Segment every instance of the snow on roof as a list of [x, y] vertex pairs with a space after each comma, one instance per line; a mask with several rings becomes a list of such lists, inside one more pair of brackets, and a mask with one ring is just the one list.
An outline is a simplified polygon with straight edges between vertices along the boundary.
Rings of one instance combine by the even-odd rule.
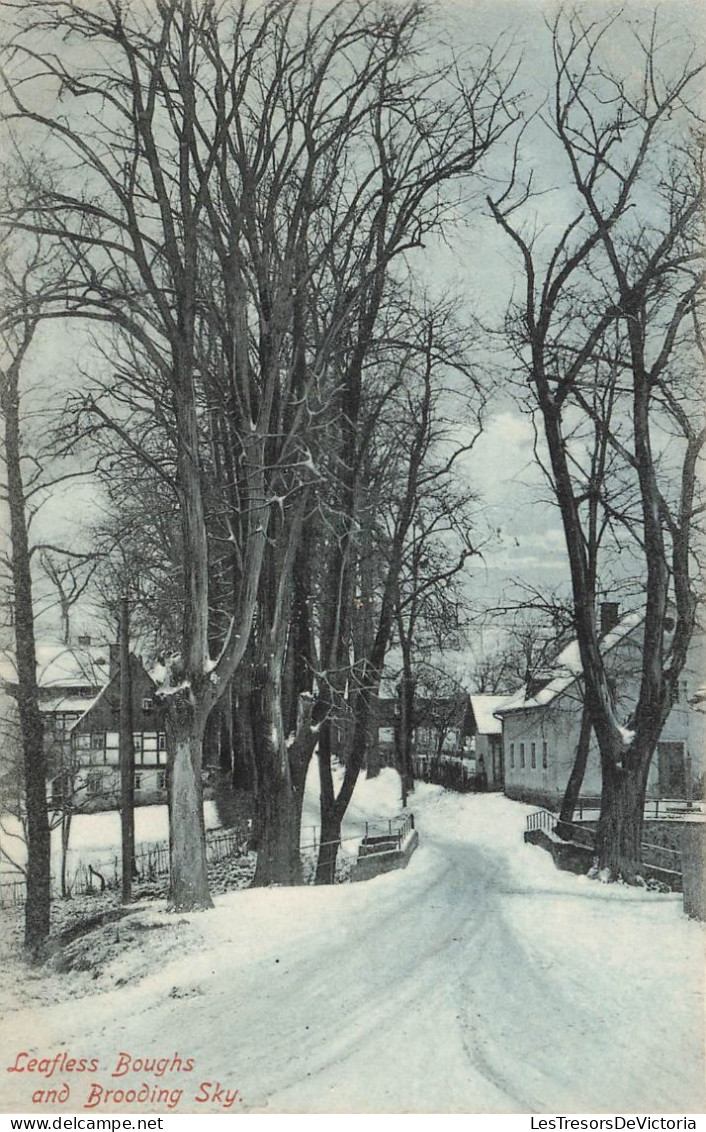
[[94, 696], [90, 697], [77, 697], [69, 695], [52, 696], [50, 699], [41, 701], [39, 705], [41, 711], [45, 713], [64, 712], [68, 712], [85, 713], [89, 707], [93, 705], [98, 697]]
[[[527, 697], [527, 685], [510, 697], [505, 704], [494, 710], [501, 717], [509, 712], [536, 708], [545, 706], [570, 687], [583, 672], [578, 643], [575, 639], [559, 653], [552, 665], [553, 677], [535, 694]], [[637, 611], [625, 615], [618, 623], [600, 642], [601, 653], [604, 655], [616, 646], [640, 625], [644, 619], [644, 614]]]
[[86, 717], [95, 707], [107, 693], [110, 686], [111, 682], [107, 682], [105, 686], [101, 688], [97, 695], [88, 701], [84, 701], [81, 715], [75, 725], [79, 731], [78, 724], [83, 723]]
[[493, 695], [485, 694], [471, 694], [470, 698], [478, 734], [501, 734], [501, 722], [493, 713], [499, 708], [513, 698], [514, 694]]
[[[38, 684], [41, 688], [62, 687], [100, 687], [108, 680], [109, 664], [109, 650], [107, 646], [95, 646], [79, 647], [54, 643], [38, 643], [36, 647]], [[16, 682], [17, 674], [14, 652], [7, 650], [0, 652], [0, 679], [12, 683]]]

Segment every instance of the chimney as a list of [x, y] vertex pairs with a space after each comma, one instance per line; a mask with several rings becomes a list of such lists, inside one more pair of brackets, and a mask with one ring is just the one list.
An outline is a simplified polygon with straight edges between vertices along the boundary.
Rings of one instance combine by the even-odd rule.
[[618, 624], [619, 618], [619, 603], [615, 602], [602, 602], [599, 607], [600, 617], [600, 636], [604, 637]]

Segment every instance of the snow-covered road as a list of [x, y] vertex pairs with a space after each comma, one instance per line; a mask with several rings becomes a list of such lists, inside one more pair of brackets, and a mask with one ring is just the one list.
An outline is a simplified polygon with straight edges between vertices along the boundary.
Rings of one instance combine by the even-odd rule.
[[[4, 1074], [5, 1109], [27, 1111], [33, 1090], [68, 1082], [72, 1092], [64, 1111], [84, 1111], [90, 1096], [101, 1099], [91, 1111], [127, 1111], [130, 1106], [104, 1089], [142, 1089], [140, 1110], [171, 1111], [167, 1102], [143, 1103], [148, 1089], [173, 1090], [174, 1111], [218, 1111], [263, 1112], [703, 1112], [702, 928], [682, 918], [679, 898], [611, 887], [557, 872], [546, 854], [520, 841], [525, 809], [498, 796], [456, 796], [423, 786], [414, 802], [423, 841], [408, 870], [356, 885], [325, 889], [250, 891], [220, 897], [215, 912], [173, 921], [162, 912], [150, 911], [105, 932], [133, 933], [137, 944], [128, 953], [109, 948], [100, 979], [73, 975], [60, 978], [90, 997], [36, 1007], [5, 1021], [0, 1036], [9, 1064], [20, 1050], [48, 1058], [58, 1051], [98, 1060], [96, 1071], [68, 1072], [44, 1082], [35, 1071]], [[121, 1051], [134, 1057], [193, 1058], [194, 1068], [157, 1075], [157, 1067], [113, 1077]], [[395, 798], [389, 782], [364, 792], [356, 814], [390, 812]]]

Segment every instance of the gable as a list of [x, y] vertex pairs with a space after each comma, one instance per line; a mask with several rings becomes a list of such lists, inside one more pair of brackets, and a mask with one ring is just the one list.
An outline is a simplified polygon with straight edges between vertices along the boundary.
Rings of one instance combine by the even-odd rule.
[[[114, 731], [119, 728], [120, 702], [120, 673], [119, 667], [109, 682], [85, 711], [73, 728], [75, 733]], [[161, 725], [164, 711], [155, 704], [147, 710], [143, 705], [143, 701], [153, 701], [156, 685], [147, 672], [138, 657], [130, 655], [132, 724], [134, 731], [157, 730]]]

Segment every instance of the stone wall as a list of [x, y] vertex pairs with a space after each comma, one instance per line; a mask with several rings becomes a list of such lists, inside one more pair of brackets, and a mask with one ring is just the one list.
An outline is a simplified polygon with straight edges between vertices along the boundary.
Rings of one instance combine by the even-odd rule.
[[362, 881], [387, 872], [402, 868], [406, 868], [412, 855], [419, 843], [419, 837], [417, 831], [413, 829], [403, 843], [402, 847], [384, 851], [370, 852], [363, 842], [358, 860], [351, 873], [351, 881]]
[[683, 900], [685, 913], [695, 919], [706, 920], [706, 869], [705, 865], [706, 837], [706, 824], [688, 823], [683, 826], [682, 835]]

